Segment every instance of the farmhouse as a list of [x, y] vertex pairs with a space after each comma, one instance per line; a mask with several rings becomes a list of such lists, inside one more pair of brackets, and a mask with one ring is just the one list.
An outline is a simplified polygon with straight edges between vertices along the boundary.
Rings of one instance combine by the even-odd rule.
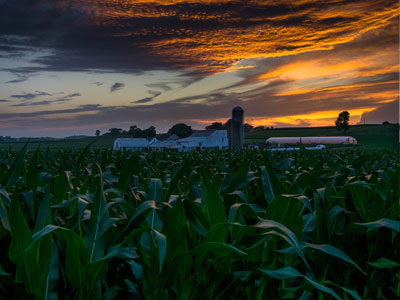
[[198, 149], [203, 149], [207, 148], [216, 149], [228, 149], [229, 144], [228, 139], [227, 130], [202, 130], [194, 132], [190, 137], [180, 139], [175, 142], [182, 146], [182, 151], [188, 151]]

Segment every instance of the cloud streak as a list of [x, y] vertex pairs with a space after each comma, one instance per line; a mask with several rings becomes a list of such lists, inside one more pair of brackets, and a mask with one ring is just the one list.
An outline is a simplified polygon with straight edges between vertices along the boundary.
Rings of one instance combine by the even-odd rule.
[[110, 91], [111, 93], [121, 89], [125, 87], [125, 84], [123, 83], [118, 82], [114, 83], [110, 88]]
[[10, 97], [13, 98], [26, 100], [30, 100], [34, 99], [38, 97], [46, 96], [50, 96], [53, 95], [45, 92], [36, 91], [33, 93], [27, 93], [11, 95]]
[[[10, 97], [17, 98], [22, 98], [24, 101], [20, 103], [15, 104], [11, 104], [8, 106], [12, 107], [16, 107], [37, 106], [50, 105], [56, 103], [61, 104], [72, 100], [76, 97], [80, 97], [82, 95], [79, 93], [72, 93], [58, 98], [54, 100], [31, 101], [25, 101], [27, 100], [31, 100], [37, 98], [35, 97], [49, 96], [56, 95], [43, 92], [36, 92], [34, 93], [25, 93], [21, 95], [13, 95]], [[9, 100], [7, 101], [6, 99], [6, 102], [10, 102]]]

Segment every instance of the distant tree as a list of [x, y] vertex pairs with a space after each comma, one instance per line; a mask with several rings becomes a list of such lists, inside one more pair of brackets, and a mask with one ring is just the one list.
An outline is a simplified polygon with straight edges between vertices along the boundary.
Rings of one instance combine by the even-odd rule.
[[95, 135], [98, 136], [99, 136], [101, 132], [99, 131], [101, 130], [96, 130]]
[[210, 125], [205, 127], [205, 129], [212, 130], [223, 130], [227, 128], [220, 122], [214, 122]]
[[164, 140], [168, 139], [170, 135], [167, 133], [163, 133], [161, 134], [157, 134], [156, 136], [158, 140]]
[[264, 126], [258, 126], [253, 129], [255, 131], [262, 131], [266, 129]]
[[244, 126], [244, 131], [247, 132], [248, 132], [252, 131], [254, 127], [251, 125], [247, 123], [245, 123]]
[[150, 126], [149, 128], [142, 130], [143, 137], [150, 138], [156, 137], [156, 130], [154, 126]]
[[335, 125], [337, 130], [342, 131], [340, 130], [347, 131], [349, 128], [349, 121], [350, 115], [348, 111], [341, 111], [343, 112], [339, 113], [337, 120], [335, 121]]
[[139, 128], [135, 125], [132, 126], [131, 125], [128, 131], [128, 135], [134, 137], [135, 137], [135, 134], [136, 136], [138, 132], [141, 131], [140, 128]]
[[388, 125], [391, 124], [387, 121], [385, 121], [381, 124], [384, 125]]
[[118, 128], [110, 128], [109, 131], [109, 135], [121, 135], [122, 133], [122, 129]]
[[193, 132], [191, 126], [189, 126], [183, 123], [180, 123], [176, 124], [171, 128], [168, 130], [168, 134], [170, 135], [174, 134], [181, 138], [187, 137], [191, 135]]

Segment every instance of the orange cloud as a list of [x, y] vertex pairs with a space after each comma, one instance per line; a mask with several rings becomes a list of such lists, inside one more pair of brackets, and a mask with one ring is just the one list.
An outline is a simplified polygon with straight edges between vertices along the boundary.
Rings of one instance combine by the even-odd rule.
[[[245, 121], [254, 126], [275, 126], [278, 124], [298, 125], [305, 122], [309, 124], [309, 126], [332, 126], [337, 117], [339, 113], [337, 110], [332, 110], [330, 111], [322, 111], [314, 112], [307, 114], [292, 115], [284, 116], [269, 118], [249, 118]], [[375, 109], [374, 107], [366, 107], [368, 108], [356, 109], [347, 110], [350, 114], [350, 124], [356, 124], [360, 119], [363, 113], [369, 112]]]
[[[222, 72], [240, 60], [261, 57], [275, 57], [303, 53], [311, 51], [332, 49], [336, 45], [351, 41], [365, 32], [385, 26], [392, 19], [399, 15], [398, 6], [395, 2], [383, 5], [378, 1], [349, 2], [325, 1], [323, 6], [319, 1], [247, 1], [242, 6], [239, 1], [225, 0], [137, 0], [133, 1], [127, 0], [58, 0], [59, 5], [67, 7], [72, 6], [86, 12], [91, 17], [90, 22], [95, 25], [111, 25], [118, 28], [118, 32], [109, 34], [116, 36], [152, 36], [136, 45], [156, 57], [161, 57], [183, 68], [198, 69], [209, 73]], [[153, 20], [152, 25], [139, 28], [128, 25], [130, 20], [134, 24], [136, 18]], [[172, 17], [177, 25], [160, 25], [157, 20], [167, 20]], [[265, 11], [264, 15], [248, 13], [252, 9], [256, 11]], [[276, 8], [280, 9], [278, 14], [268, 13]], [[307, 3], [307, 10], [298, 8]], [[229, 5], [236, 7], [234, 11], [229, 9]], [[302, 17], [304, 21], [291, 21]], [[340, 71], [347, 68], [338, 66]], [[336, 70], [332, 69], [325, 72], [333, 72]], [[308, 72], [319, 71], [315, 69]]]

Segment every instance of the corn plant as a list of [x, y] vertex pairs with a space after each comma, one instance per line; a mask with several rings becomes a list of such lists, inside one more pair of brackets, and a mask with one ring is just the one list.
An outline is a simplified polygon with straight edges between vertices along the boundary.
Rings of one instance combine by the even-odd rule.
[[7, 150], [0, 151], [0, 238], [2, 243], [0, 261], [0, 296], [9, 299], [221, 299], [395, 299], [400, 298], [400, 228], [399, 155], [393, 151], [369, 152], [358, 150], [332, 150], [312, 154], [303, 148], [298, 152], [271, 153], [262, 151], [220, 152], [152, 152], [134, 153], [121, 151], [91, 150], [89, 146], [82, 150], [42, 150], [28, 151], [26, 145], [19, 152]]

